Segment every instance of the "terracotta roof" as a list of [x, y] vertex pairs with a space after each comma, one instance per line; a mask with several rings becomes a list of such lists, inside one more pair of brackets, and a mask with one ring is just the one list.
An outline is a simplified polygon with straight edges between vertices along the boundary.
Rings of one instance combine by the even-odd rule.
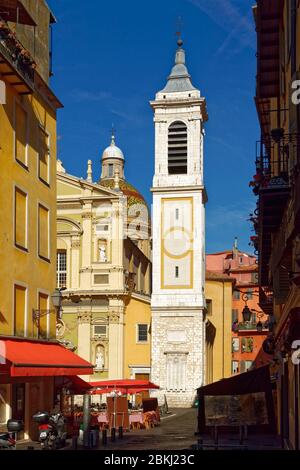
[[[214, 256], [224, 254], [233, 254], [233, 250], [231, 248], [230, 250], [226, 250], [218, 252], [212, 253], [207, 253], [206, 257], [207, 256]], [[245, 255], [251, 258], [255, 258], [255, 255], [239, 250], [238, 249], [238, 254]]]
[[230, 271], [232, 273], [237, 272], [235, 273], [242, 272], [258, 272], [258, 266], [255, 264], [251, 265], [245, 265], [234, 268], [231, 268]]
[[226, 281], [234, 283], [235, 281], [235, 279], [221, 272], [206, 270], [206, 279], [209, 280], [215, 280]]

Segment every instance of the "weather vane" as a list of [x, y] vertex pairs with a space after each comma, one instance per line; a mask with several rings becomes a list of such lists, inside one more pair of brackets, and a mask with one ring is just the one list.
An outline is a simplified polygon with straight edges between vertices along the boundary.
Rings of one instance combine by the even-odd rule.
[[113, 122], [112, 124], [111, 130], [111, 134], [112, 142], [116, 141], [115, 140], [115, 127]]
[[180, 16], [177, 18], [176, 27], [176, 36], [178, 37], [178, 41], [182, 41], [181, 34], [182, 36], [182, 28], [183, 24], [182, 19]]

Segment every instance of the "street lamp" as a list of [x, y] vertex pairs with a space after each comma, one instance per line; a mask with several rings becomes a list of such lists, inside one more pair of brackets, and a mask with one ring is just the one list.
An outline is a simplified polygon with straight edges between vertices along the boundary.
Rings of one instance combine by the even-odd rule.
[[64, 289], [58, 288], [57, 287], [51, 296], [52, 301], [53, 305], [56, 309], [57, 313], [57, 318], [60, 319], [61, 319], [62, 315], [61, 314], [62, 308], [61, 310], [62, 304], [62, 295], [61, 291]]
[[243, 320], [245, 322], [249, 322], [251, 319], [251, 311], [247, 305], [246, 304], [242, 312]]

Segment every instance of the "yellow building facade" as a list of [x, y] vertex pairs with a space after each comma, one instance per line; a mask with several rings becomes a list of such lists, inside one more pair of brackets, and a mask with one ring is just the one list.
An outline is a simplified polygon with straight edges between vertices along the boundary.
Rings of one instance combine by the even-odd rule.
[[151, 324], [150, 295], [151, 270], [148, 209], [142, 196], [124, 179], [124, 158], [122, 152], [115, 144], [113, 136], [110, 146], [103, 151], [101, 179], [97, 183], [93, 182], [92, 162], [88, 162], [87, 179], [77, 178], [67, 173], [61, 162], [57, 164], [57, 287], [63, 288], [63, 314], [56, 335], [60, 342], [94, 365], [94, 373], [89, 377], [90, 381], [141, 377], [150, 379], [150, 328]]
[[272, 328], [271, 335], [265, 347], [273, 364], [272, 373], [276, 380], [278, 431], [281, 437], [282, 447], [286, 449], [300, 450], [300, 372], [298, 343], [300, 335], [300, 159], [300, 5], [298, 0], [286, 0], [270, 2], [263, 0], [257, 0], [257, 5], [253, 8], [257, 35], [257, 54], [256, 94], [255, 98], [260, 128], [261, 139], [256, 156], [256, 175], [252, 183], [254, 195], [258, 196], [254, 222], [254, 227], [257, 235], [255, 245], [258, 252], [258, 259], [260, 295], [259, 304], [262, 310], [268, 315]]
[[[54, 308], [50, 297], [55, 289], [56, 241], [56, 111], [61, 105], [48, 86], [49, 72], [49, 51], [48, 36], [50, 24], [54, 19], [44, 0], [40, 2], [40, 9], [32, 2], [19, 2], [18, 21], [17, 25], [17, 13], [12, 5], [9, 14], [9, 24], [5, 15], [7, 2], [0, 1], [0, 77], [1, 87], [0, 120], [0, 218], [1, 222], [0, 235], [0, 340], [2, 344], [8, 338], [44, 340], [54, 339], [56, 334], [56, 317], [50, 313]], [[0, 383], [0, 426], [4, 425], [9, 417], [16, 417], [25, 421], [25, 438], [31, 435], [31, 414], [36, 411], [36, 406], [49, 408], [53, 398], [53, 378], [48, 378], [29, 382], [25, 379], [11, 384]], [[38, 323], [34, 313], [45, 312]], [[39, 59], [42, 55], [46, 57], [42, 65]], [[13, 52], [18, 55], [18, 61], [14, 60]], [[39, 42], [34, 40], [39, 34]]]
[[207, 306], [206, 321], [206, 366], [205, 383], [208, 384], [231, 376], [232, 346], [232, 336], [231, 332], [232, 324], [232, 288], [234, 280], [225, 275], [214, 273], [206, 270], [206, 278], [205, 293]]

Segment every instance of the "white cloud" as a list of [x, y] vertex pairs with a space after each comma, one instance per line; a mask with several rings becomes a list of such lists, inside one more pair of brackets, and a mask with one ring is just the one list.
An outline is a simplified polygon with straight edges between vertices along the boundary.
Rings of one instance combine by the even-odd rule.
[[241, 10], [241, 1], [237, 2], [234, 0], [187, 0], [204, 13], [221, 28], [229, 34], [216, 52], [217, 55], [221, 53], [230, 46], [233, 53], [237, 53], [243, 48], [247, 47], [255, 50], [256, 46], [255, 33], [255, 27], [252, 18], [252, 13], [251, 4], [249, 1], [249, 7], [246, 14]]

